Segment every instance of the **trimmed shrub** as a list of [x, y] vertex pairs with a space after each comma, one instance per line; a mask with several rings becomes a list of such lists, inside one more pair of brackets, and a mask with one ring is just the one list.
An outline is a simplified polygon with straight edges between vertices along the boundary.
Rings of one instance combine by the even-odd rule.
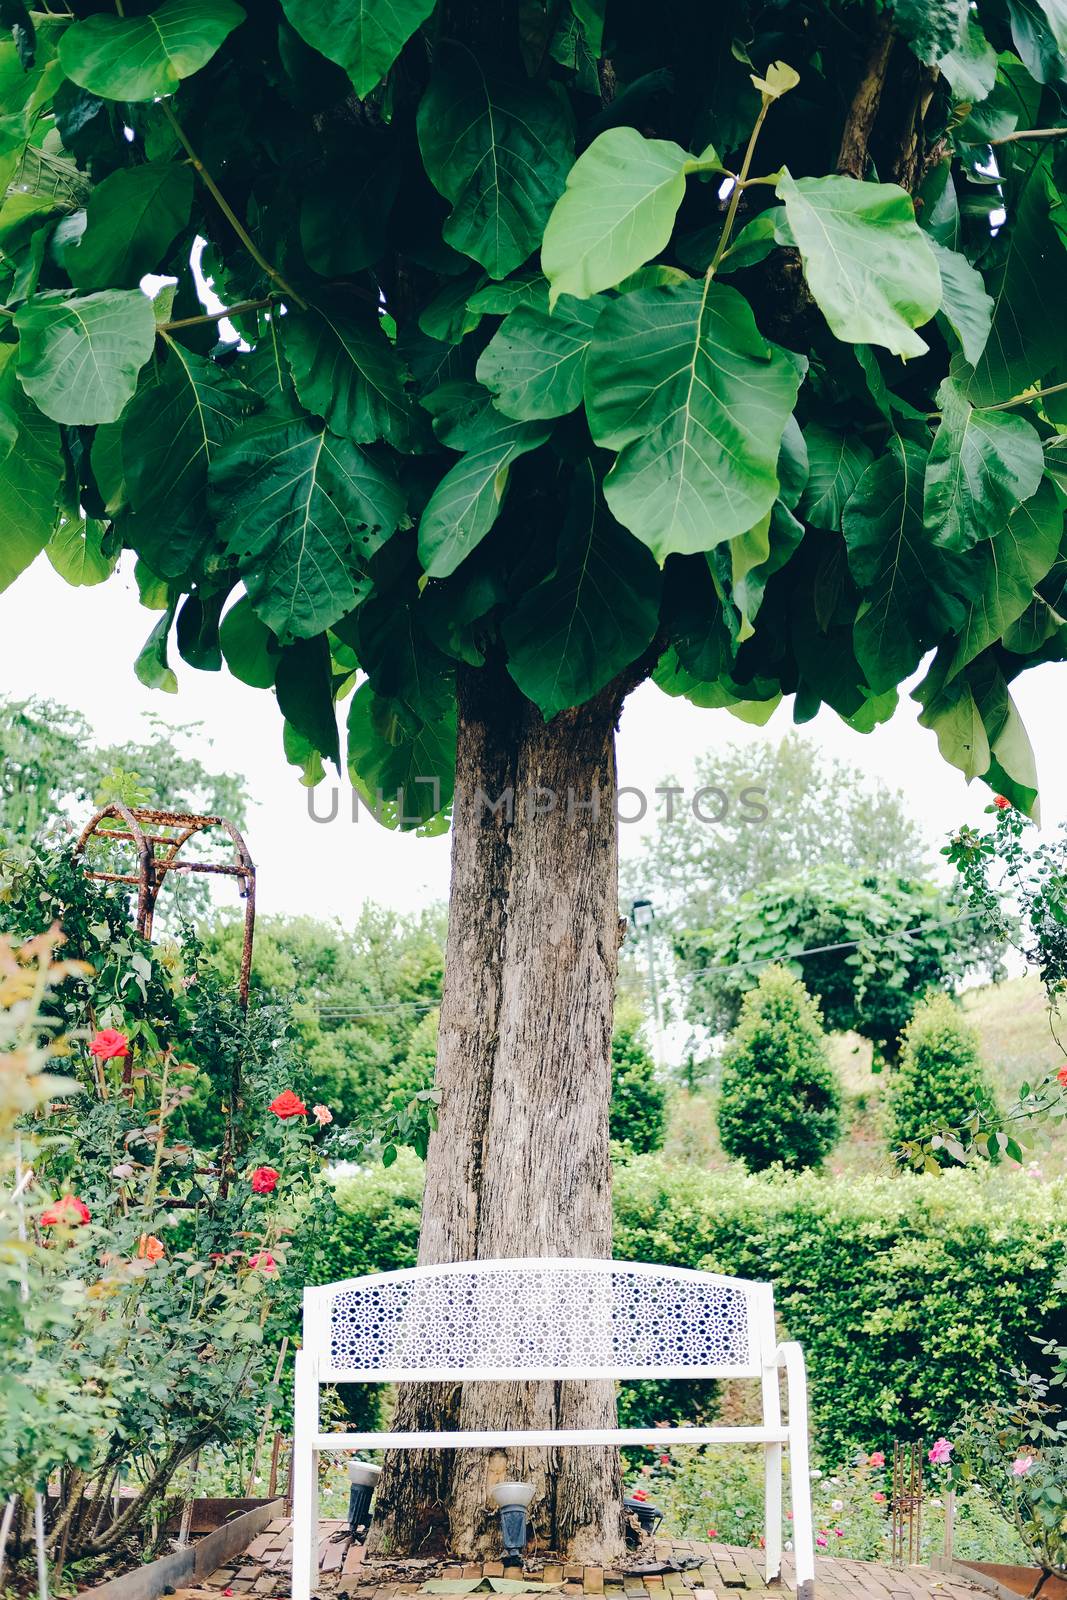
[[[891, 1076], [887, 1100], [887, 1136], [892, 1150], [907, 1140], [923, 1138], [935, 1131], [958, 1129], [972, 1115], [978, 1105], [992, 1103], [992, 1086], [981, 1062], [978, 1032], [966, 1021], [957, 1004], [948, 995], [936, 991], [924, 998], [904, 1031], [900, 1063]], [[951, 1158], [941, 1151], [936, 1155], [943, 1165], [951, 1165]]]
[[[773, 1283], [783, 1337], [799, 1338], [806, 1348], [816, 1444], [822, 1463], [840, 1467], [854, 1448], [884, 1448], [893, 1438], [949, 1436], [968, 1404], [1014, 1391], [1005, 1369], [1034, 1362], [1033, 1336], [1067, 1344], [1067, 1328], [1057, 1281], [1067, 1269], [1067, 1179], [1043, 1185], [1018, 1173], [949, 1171], [942, 1176], [869, 1176], [861, 1181], [806, 1173], [750, 1175], [739, 1168], [710, 1173], [678, 1167], [657, 1156], [639, 1156], [614, 1175], [616, 1257], [706, 1269]], [[335, 1228], [322, 1239], [320, 1282], [413, 1264], [416, 1259], [422, 1164], [403, 1153], [394, 1167], [338, 1180]], [[619, 1409], [634, 1424], [705, 1414], [707, 1395], [694, 1384], [628, 1385]]]
[[737, 1169], [705, 1174], [644, 1156], [615, 1175], [615, 1254], [622, 1258], [696, 1267], [773, 1283], [783, 1336], [799, 1339], [806, 1349], [816, 1445], [824, 1463], [839, 1466], [853, 1449], [884, 1447], [894, 1438], [949, 1436], [968, 1403], [1012, 1389], [1007, 1367], [1035, 1361], [1033, 1337], [1067, 1342], [1059, 1280], [1067, 1264], [1067, 1180], [1043, 1185], [1016, 1172], [947, 1171], [943, 1176], [865, 1176], [862, 1182], [810, 1173], [749, 1175]]
[[818, 1166], [837, 1140], [840, 1130], [840, 1095], [818, 1007], [799, 980], [779, 966], [764, 968], [756, 986], [744, 997], [740, 1019], [724, 1053], [717, 1119], [721, 1142], [726, 1153], [741, 1159], [750, 1170], [759, 1171], [778, 1162], [790, 1170]]
[[646, 1043], [641, 1015], [637, 1008], [623, 1003], [617, 1007], [612, 1043], [612, 1087], [610, 1109], [610, 1137], [627, 1146], [633, 1153], [647, 1153], [662, 1148], [666, 1127], [667, 1088], [656, 1077], [655, 1064]]

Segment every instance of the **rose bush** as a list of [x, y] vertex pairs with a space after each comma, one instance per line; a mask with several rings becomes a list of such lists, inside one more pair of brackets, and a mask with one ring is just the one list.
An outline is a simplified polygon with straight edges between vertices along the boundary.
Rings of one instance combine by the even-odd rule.
[[[8, 862], [0, 876], [0, 1133], [12, 1131], [0, 1173], [0, 1194], [20, 1196], [0, 1209], [0, 1498], [50, 1488], [48, 1545], [56, 1562], [148, 1551], [158, 1541], [181, 1468], [204, 1446], [232, 1447], [257, 1435], [270, 1405], [279, 1340], [295, 1321], [302, 1284], [313, 1277], [318, 1225], [331, 1219], [333, 1190], [325, 1175], [326, 1155], [342, 1133], [321, 1127], [292, 1087], [301, 1073], [280, 1007], [256, 1003], [246, 1012], [199, 961], [196, 941], [153, 949], [133, 929], [123, 889], [86, 882], [76, 864], [61, 856]], [[51, 960], [59, 936], [17, 944], [42, 909], [63, 923], [62, 961]], [[227, 1106], [219, 1140], [197, 1140], [198, 1108], [214, 1100]], [[15, 1557], [28, 1554], [27, 1529], [14, 1529]], [[65, 1080], [46, 1073], [52, 1059], [62, 1062]]]

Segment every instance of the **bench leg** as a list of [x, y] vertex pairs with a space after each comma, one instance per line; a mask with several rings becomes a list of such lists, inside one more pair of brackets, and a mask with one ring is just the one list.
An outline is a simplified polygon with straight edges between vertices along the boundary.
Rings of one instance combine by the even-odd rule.
[[295, 1365], [293, 1454], [292, 1459], [292, 1600], [309, 1600], [318, 1585], [318, 1452], [313, 1448], [312, 1441], [318, 1429], [318, 1375], [303, 1351], [298, 1351]]
[[782, 1550], [782, 1482], [783, 1448], [781, 1444], [769, 1444], [764, 1447], [765, 1465], [765, 1571], [767, 1584], [780, 1581]]

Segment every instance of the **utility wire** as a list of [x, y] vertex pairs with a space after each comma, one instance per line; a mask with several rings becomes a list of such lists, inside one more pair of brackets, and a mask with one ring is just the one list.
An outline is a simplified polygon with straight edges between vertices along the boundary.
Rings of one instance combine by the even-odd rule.
[[[675, 977], [672, 982], [679, 988], [695, 985], [707, 978], [778, 962], [798, 960], [811, 956], [856, 949], [870, 941], [853, 940], [830, 943], [721, 965], [705, 967], [683, 979]], [[365, 1020], [391, 1013], [408, 1010], [425, 1011], [435, 1009], [440, 1003], [439, 999], [422, 1002], [400, 1002], [355, 1008], [339, 1007], [325, 1007], [319, 1013], [322, 1019], [349, 1021]], [[906, 938], [938, 928], [951, 928], [978, 918], [982, 913], [971, 912], [946, 922], [929, 923], [898, 931], [890, 929], [873, 938]]]

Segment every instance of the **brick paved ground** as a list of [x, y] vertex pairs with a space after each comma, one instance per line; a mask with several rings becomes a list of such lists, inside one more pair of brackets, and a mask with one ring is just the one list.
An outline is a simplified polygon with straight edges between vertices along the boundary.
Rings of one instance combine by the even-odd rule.
[[[768, 1592], [758, 1551], [698, 1542], [656, 1543], [655, 1552], [642, 1552], [642, 1565], [667, 1567], [661, 1572], [562, 1566], [532, 1558], [523, 1569], [496, 1562], [466, 1566], [432, 1561], [365, 1561], [362, 1546], [349, 1546], [344, 1522], [323, 1522], [320, 1526], [320, 1594], [327, 1600], [396, 1600], [400, 1596], [431, 1594], [440, 1580], [485, 1579], [479, 1591], [490, 1598], [491, 1579], [500, 1578], [508, 1600], [521, 1600], [515, 1581], [528, 1579], [530, 1600], [540, 1600], [544, 1593], [533, 1585], [552, 1584], [562, 1596], [592, 1596], [615, 1600], [735, 1600], [742, 1591], [795, 1594], [795, 1576], [790, 1555], [785, 1558], [782, 1584]], [[818, 1558], [816, 1565], [817, 1600], [970, 1600], [982, 1593], [961, 1579], [916, 1566], [900, 1570], [877, 1564], [837, 1558]], [[253, 1600], [282, 1600], [288, 1596], [291, 1531], [288, 1520], [277, 1520], [256, 1538], [238, 1561], [210, 1575], [200, 1588], [177, 1590], [176, 1600], [221, 1600], [227, 1592]]]

